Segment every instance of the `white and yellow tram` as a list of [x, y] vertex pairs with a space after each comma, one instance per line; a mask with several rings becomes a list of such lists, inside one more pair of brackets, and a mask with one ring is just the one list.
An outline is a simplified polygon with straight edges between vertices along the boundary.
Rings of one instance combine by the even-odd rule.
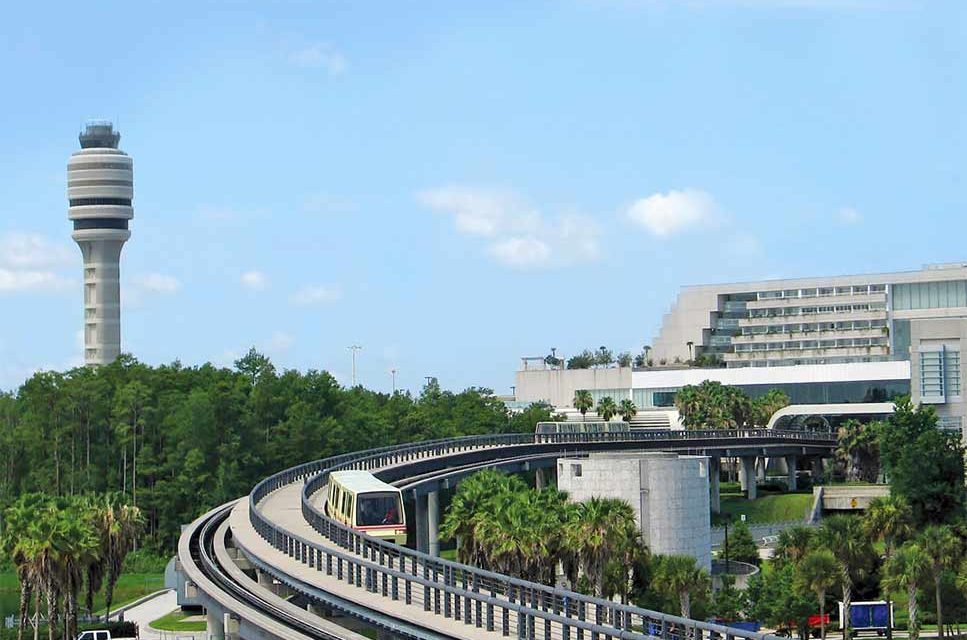
[[348, 526], [372, 536], [399, 544], [406, 543], [406, 524], [401, 491], [395, 487], [380, 480], [367, 471], [349, 470], [330, 473], [325, 513], [334, 519]]

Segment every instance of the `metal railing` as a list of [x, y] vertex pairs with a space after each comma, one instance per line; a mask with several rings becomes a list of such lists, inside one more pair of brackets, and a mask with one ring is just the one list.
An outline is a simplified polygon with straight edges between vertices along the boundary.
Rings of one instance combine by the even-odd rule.
[[[523, 638], [595, 640], [606, 638], [643, 639], [659, 636], [666, 639], [739, 638], [761, 640], [768, 635], [669, 615], [528, 581], [445, 560], [368, 536], [330, 519], [311, 503], [311, 496], [326, 484], [330, 472], [342, 469], [374, 470], [385, 466], [480, 449], [529, 444], [551, 445], [611, 442], [666, 442], [670, 445], [696, 445], [703, 441], [721, 442], [759, 439], [761, 444], [807, 443], [826, 446], [835, 442], [834, 434], [753, 429], [700, 431], [543, 434], [514, 434], [471, 436], [388, 447], [347, 454], [300, 465], [268, 477], [255, 486], [249, 497], [249, 520], [260, 536], [275, 548], [302, 564], [352, 585], [465, 624]], [[320, 544], [283, 529], [264, 517], [257, 505], [268, 495], [282, 487], [305, 480], [301, 495], [302, 513], [308, 524], [336, 547]]]

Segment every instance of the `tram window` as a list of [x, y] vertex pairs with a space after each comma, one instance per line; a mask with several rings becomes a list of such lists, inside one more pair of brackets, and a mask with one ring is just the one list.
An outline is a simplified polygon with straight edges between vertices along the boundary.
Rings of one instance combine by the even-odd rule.
[[356, 522], [357, 526], [392, 525], [401, 524], [402, 520], [398, 494], [392, 493], [368, 493], [359, 496], [357, 505]]

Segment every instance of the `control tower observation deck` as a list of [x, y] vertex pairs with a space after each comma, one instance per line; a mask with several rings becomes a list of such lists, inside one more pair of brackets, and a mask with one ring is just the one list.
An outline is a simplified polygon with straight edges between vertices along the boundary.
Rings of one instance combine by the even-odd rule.
[[119, 268], [121, 249], [130, 236], [129, 222], [133, 217], [133, 160], [118, 148], [120, 136], [111, 122], [90, 122], [79, 136], [81, 149], [72, 154], [68, 164], [68, 217], [73, 223], [73, 238], [80, 248], [83, 257], [84, 309], [84, 352], [86, 365], [110, 364], [120, 353], [120, 295]]

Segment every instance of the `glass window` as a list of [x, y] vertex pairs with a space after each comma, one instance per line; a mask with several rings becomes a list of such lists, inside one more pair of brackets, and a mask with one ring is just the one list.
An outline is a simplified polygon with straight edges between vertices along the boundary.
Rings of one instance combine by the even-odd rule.
[[572, 464], [571, 469], [572, 477], [582, 477], [583, 473], [583, 469], [581, 464]]
[[356, 514], [356, 526], [389, 525], [401, 524], [402, 520], [400, 503], [398, 494], [390, 492], [382, 493], [365, 493], [359, 495]]

